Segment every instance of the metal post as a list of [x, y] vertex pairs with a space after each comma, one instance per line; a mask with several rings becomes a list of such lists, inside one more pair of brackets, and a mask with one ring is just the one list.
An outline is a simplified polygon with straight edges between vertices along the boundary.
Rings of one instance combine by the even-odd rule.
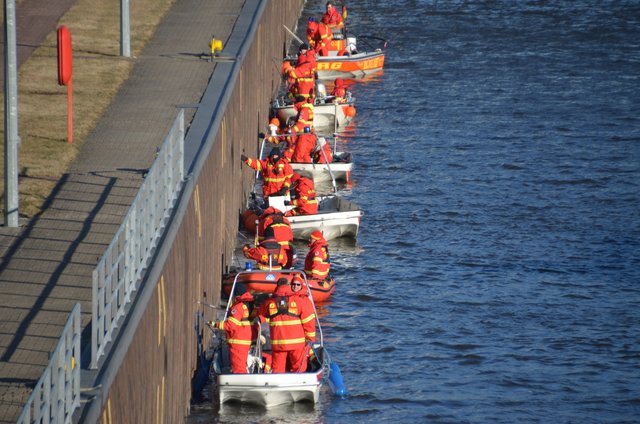
[[130, 23], [129, 4], [129, 0], [121, 0], [120, 6], [121, 12], [121, 48], [120, 50], [121, 56], [127, 57], [131, 57], [130, 44]]
[[5, 187], [4, 210], [4, 225], [8, 227], [18, 227], [19, 209], [18, 170], [18, 146], [20, 142], [18, 131], [18, 99], [17, 76], [16, 41], [16, 15], [15, 0], [5, 0], [4, 4], [5, 52], [4, 59], [5, 73], [4, 94], [5, 98], [4, 107], [4, 183]]

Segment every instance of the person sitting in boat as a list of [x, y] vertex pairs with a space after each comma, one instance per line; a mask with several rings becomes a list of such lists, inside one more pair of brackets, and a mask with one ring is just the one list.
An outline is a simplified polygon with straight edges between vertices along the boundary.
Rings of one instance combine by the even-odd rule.
[[292, 189], [290, 193], [292, 201], [285, 201], [285, 205], [293, 205], [294, 208], [286, 212], [284, 216], [310, 215], [318, 213], [318, 204], [316, 198], [315, 186], [313, 182], [310, 178], [300, 176], [299, 174], [294, 174], [292, 178]]
[[258, 312], [258, 316], [261, 322], [269, 322], [272, 357], [272, 373], [295, 372], [305, 372], [307, 368], [308, 346], [315, 342], [316, 330], [315, 312], [311, 303], [308, 298], [303, 298], [293, 293], [287, 279], [283, 278], [278, 281], [278, 285], [271, 298], [261, 305]]
[[248, 373], [247, 360], [252, 341], [257, 337], [258, 333], [257, 328], [253, 326], [249, 320], [250, 313], [249, 304], [254, 301], [252, 294], [248, 292], [238, 296], [236, 296], [229, 310], [226, 320], [208, 322], [211, 327], [225, 331], [227, 344], [229, 348], [231, 367], [232, 373]]
[[316, 147], [318, 138], [317, 137], [310, 127], [305, 127], [302, 134], [297, 136], [293, 145], [288, 151], [291, 156], [289, 161], [296, 163], [312, 163], [312, 155]]
[[333, 153], [330, 144], [326, 142], [323, 138], [320, 142], [321, 146], [315, 150], [313, 157], [313, 163], [333, 163]]
[[315, 75], [317, 64], [315, 57], [315, 51], [309, 49], [309, 47], [305, 42], [299, 46], [298, 60], [295, 67], [286, 61], [283, 70], [288, 79], [293, 82], [289, 87], [289, 92], [291, 97], [300, 96], [307, 98], [313, 98], [313, 92], [315, 85]]
[[320, 285], [324, 285], [325, 281], [329, 278], [330, 266], [330, 262], [328, 244], [320, 231], [313, 231], [310, 236], [308, 245], [309, 247], [309, 251], [305, 259], [304, 271], [308, 279], [316, 280]]
[[296, 102], [293, 106], [297, 113], [295, 120], [295, 122], [291, 128], [292, 136], [296, 136], [303, 133], [305, 127], [313, 128], [314, 120], [314, 107], [313, 100], [307, 99], [301, 96], [296, 97]]
[[334, 87], [331, 93], [331, 96], [334, 96], [334, 100], [338, 103], [345, 103], [347, 95], [347, 88], [342, 78], [336, 78], [334, 81]]
[[334, 6], [334, 4], [331, 0], [326, 3], [326, 11], [322, 18], [322, 22], [328, 25], [333, 29], [335, 29], [342, 31], [343, 27], [344, 29], [344, 24], [343, 17]]
[[288, 191], [291, 184], [291, 178], [293, 174], [293, 170], [286, 158], [281, 157], [279, 149], [273, 147], [267, 159], [256, 159], [250, 158], [243, 154], [241, 156], [241, 160], [247, 165], [261, 174], [263, 180], [263, 184], [262, 188], [264, 197], [266, 198], [272, 195], [283, 195]]
[[243, 245], [243, 253], [246, 258], [255, 260], [257, 263], [257, 268], [261, 270], [280, 270], [286, 267], [288, 260], [286, 250], [275, 238], [273, 229], [269, 227], [265, 229], [264, 238], [257, 246], [252, 248], [248, 245]]
[[258, 217], [258, 234], [259, 240], [264, 240], [264, 235], [267, 228], [272, 228], [275, 238], [285, 251], [287, 258], [287, 263], [285, 264], [285, 268], [289, 268], [293, 267], [295, 260], [295, 250], [293, 244], [293, 235], [289, 220], [285, 217], [283, 212], [274, 207], [269, 207]]

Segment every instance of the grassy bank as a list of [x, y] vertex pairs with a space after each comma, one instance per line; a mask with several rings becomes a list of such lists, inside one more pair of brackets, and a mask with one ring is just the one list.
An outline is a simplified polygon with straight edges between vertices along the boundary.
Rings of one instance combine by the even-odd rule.
[[[19, 90], [18, 99], [20, 147], [19, 153], [20, 216], [31, 217], [39, 213], [42, 205], [55, 185], [76, 157], [84, 142], [128, 76], [135, 63], [135, 59], [152, 36], [157, 25], [175, 0], [138, 0], [130, 2], [131, 28], [131, 58], [120, 58], [120, 2], [116, 0], [80, 0], [64, 15], [59, 24], [70, 28], [74, 53], [73, 66], [73, 145], [67, 143], [67, 87], [57, 85], [57, 55], [56, 30], [49, 34], [43, 43], [19, 70]], [[4, 197], [4, 174], [0, 186], [0, 191]], [[3, 100], [0, 109], [5, 109]], [[4, 163], [0, 172], [4, 173]]]

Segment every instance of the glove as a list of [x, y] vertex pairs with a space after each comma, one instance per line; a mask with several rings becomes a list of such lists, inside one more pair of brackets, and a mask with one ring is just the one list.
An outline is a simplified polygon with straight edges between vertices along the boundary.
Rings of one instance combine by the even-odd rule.
[[274, 167], [273, 172], [273, 173], [277, 175], [280, 174], [281, 171], [280, 170], [278, 167]]
[[287, 206], [291, 205], [291, 202], [288, 200], [284, 200], [284, 205]]
[[245, 252], [251, 247], [247, 244], [245, 244], [243, 247], [243, 252]]
[[260, 139], [264, 139], [266, 136], [264, 132], [260, 132], [258, 136], [259, 136]]
[[243, 162], [244, 162], [248, 160], [248, 157], [246, 155], [242, 154], [241, 153], [241, 157], [240, 157]]

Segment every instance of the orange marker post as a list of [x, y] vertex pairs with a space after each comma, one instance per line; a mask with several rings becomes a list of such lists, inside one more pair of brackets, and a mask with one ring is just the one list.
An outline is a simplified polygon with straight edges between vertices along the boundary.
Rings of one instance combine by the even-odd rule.
[[66, 85], [68, 89], [68, 143], [72, 145], [72, 135], [73, 131], [72, 120], [72, 50], [71, 33], [65, 25], [59, 27], [57, 31], [58, 63], [58, 85]]

